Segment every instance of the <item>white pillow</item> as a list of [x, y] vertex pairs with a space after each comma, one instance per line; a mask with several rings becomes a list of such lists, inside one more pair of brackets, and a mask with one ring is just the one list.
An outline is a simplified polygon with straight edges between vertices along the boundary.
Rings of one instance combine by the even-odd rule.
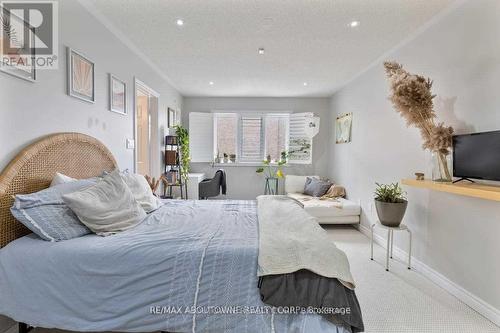
[[97, 184], [79, 191], [64, 195], [62, 198], [67, 205], [90, 230], [99, 235], [106, 235], [130, 229], [140, 223], [147, 215], [145, 211], [135, 199], [131, 191], [125, 183], [120, 175], [119, 170], [115, 170], [102, 178]]
[[147, 213], [149, 213], [155, 210], [160, 206], [161, 202], [156, 196], [154, 196], [150, 186], [144, 176], [128, 172], [124, 172], [120, 174], [122, 178], [131, 191], [135, 199], [142, 207]]
[[55, 176], [53, 178], [49, 187], [51, 187], [62, 184], [72, 182], [78, 180], [60, 173], [56, 172]]

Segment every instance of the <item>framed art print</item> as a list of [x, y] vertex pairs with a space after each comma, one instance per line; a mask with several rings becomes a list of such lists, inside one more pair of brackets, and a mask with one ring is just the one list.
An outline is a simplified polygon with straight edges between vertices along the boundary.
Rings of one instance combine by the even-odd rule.
[[176, 113], [174, 109], [170, 108], [168, 108], [167, 111], [167, 127], [169, 127], [170, 128], [175, 126], [176, 124]]
[[352, 120], [353, 113], [348, 113], [347, 114], [341, 115], [336, 118], [335, 130], [336, 138], [336, 143], [338, 144], [351, 142]]
[[95, 64], [91, 60], [80, 53], [68, 47], [67, 52], [68, 71], [67, 75], [68, 79], [68, 94], [74, 97], [91, 103], [95, 103]]
[[[35, 28], [30, 26], [22, 19], [14, 15], [9, 15], [7, 20], [7, 15], [3, 12], [3, 8], [0, 6], [0, 19], [1, 23], [0, 30], [0, 54], [1, 58], [0, 65], [0, 71], [4, 72], [11, 75], [34, 83], [36, 79], [35, 58]], [[21, 43], [16, 36], [17, 32], [14, 28], [14, 26], [22, 28], [20, 32], [29, 37], [25, 39], [25, 43]]]
[[125, 115], [127, 114], [126, 107], [126, 100], [127, 96], [126, 91], [126, 83], [120, 80], [113, 75], [109, 73], [109, 95], [110, 101], [109, 99], [110, 111], [111, 111]]

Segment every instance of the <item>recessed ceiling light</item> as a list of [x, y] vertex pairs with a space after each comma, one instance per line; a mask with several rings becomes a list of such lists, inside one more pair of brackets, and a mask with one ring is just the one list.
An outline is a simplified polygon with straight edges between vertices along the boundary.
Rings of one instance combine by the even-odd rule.
[[350, 27], [354, 28], [359, 26], [360, 24], [360, 22], [358, 21], [352, 21], [350, 24], [349, 23]]
[[184, 24], [184, 20], [180, 19], [178, 19], [177, 18], [176, 23], [178, 26], [183, 26]]
[[211, 81], [210, 80], [209, 85], [214, 85], [214, 83], [215, 82]]
[[265, 52], [264, 48], [259, 48], [258, 51], [259, 55], [264, 55], [265, 53]]
[[306, 82], [304, 82], [303, 85], [306, 86], [309, 84]]

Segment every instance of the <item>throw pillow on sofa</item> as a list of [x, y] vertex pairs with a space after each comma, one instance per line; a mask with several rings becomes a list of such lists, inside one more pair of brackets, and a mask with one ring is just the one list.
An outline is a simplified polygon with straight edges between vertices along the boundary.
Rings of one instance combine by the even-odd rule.
[[324, 195], [329, 189], [332, 185], [332, 183], [328, 181], [320, 180], [315, 178], [307, 177], [304, 189], [304, 194], [309, 195], [315, 197], [320, 197]]

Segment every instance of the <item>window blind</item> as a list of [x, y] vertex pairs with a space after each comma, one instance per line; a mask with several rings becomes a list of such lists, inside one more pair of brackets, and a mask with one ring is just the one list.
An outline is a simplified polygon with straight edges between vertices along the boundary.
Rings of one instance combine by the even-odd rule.
[[289, 132], [289, 151], [288, 162], [294, 164], [312, 164], [312, 138], [308, 134], [306, 129], [309, 125], [309, 121], [314, 115], [308, 112], [309, 113], [295, 113], [290, 115]]
[[256, 117], [242, 116], [240, 122], [241, 132], [240, 162], [261, 162], [263, 154], [262, 147], [263, 138], [262, 137], [263, 132], [262, 129], [262, 117]]
[[214, 158], [213, 153], [214, 132], [213, 115], [210, 113], [191, 112], [189, 115], [189, 134], [190, 148], [191, 162], [213, 162]]

